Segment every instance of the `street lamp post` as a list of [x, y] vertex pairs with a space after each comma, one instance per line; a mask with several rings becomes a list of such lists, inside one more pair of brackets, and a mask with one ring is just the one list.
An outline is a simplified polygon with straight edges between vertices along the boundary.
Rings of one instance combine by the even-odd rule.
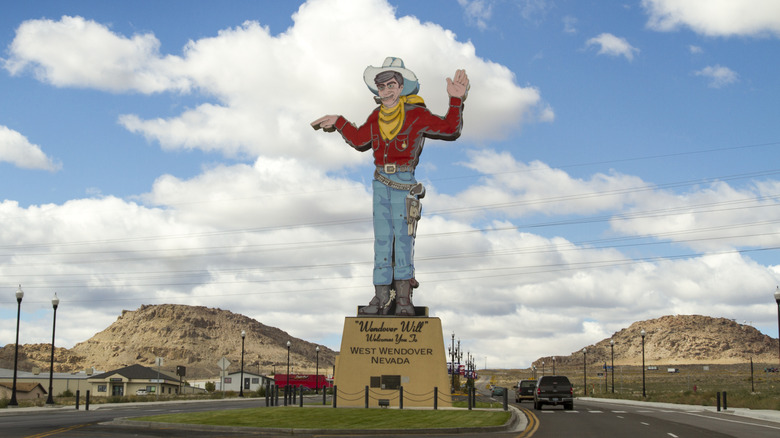
[[24, 294], [20, 284], [15, 294], [18, 305], [17, 316], [16, 338], [14, 360], [13, 382], [12, 385], [12, 394], [11, 398], [9, 402], [9, 406], [18, 406], [16, 395], [17, 383], [17, 376], [18, 354], [19, 333], [20, 323], [20, 310], [21, 304]]
[[[777, 286], [774, 295], [777, 304], [778, 310], [778, 330], [780, 334], [780, 286]], [[779, 344], [778, 353], [779, 355], [778, 358], [780, 362], [780, 342]]]
[[453, 393], [456, 389], [455, 376], [458, 370], [456, 367], [456, 359], [459, 365], [459, 357], [462, 357], [462, 353], [460, 350], [460, 340], [456, 348], [455, 343], [455, 335], [453, 331], [452, 336], [452, 344], [449, 350], [451, 357], [451, 383]]
[[645, 340], [646, 332], [643, 328], [640, 333], [642, 340], [642, 381], [643, 397], [646, 397], [646, 392], [645, 369]]
[[241, 358], [240, 382], [240, 386], [239, 397], [244, 397], [243, 391], [244, 385], [243, 373], [244, 369], [244, 345], [246, 334], [246, 333], [243, 329], [241, 332], [242, 343]]
[[545, 374], [545, 363], [546, 362], [542, 361], [542, 376], [546, 375]]
[[49, 383], [49, 391], [47, 400], [46, 404], [50, 405], [54, 405], [53, 394], [53, 374], [54, 352], [55, 337], [56, 319], [56, 314], [59, 302], [59, 299], [56, 294], [52, 300], [53, 312], [53, 323], [52, 334], [51, 355], [50, 370]]
[[553, 364], [553, 372], [552, 370], [553, 375], [556, 375], [556, 367], [555, 369], [556, 363], [556, 358], [554, 357], [552, 358]]
[[320, 349], [318, 345], [315, 349], [316, 353], [316, 365], [315, 386], [315, 394], [318, 394], [319, 373], [319, 355]]
[[289, 341], [288, 340], [286, 344], [287, 348], [287, 373], [286, 378], [285, 393], [285, 397], [287, 397], [290, 387], [290, 352], [291, 342]]
[[584, 396], [587, 396], [587, 371], [586, 360], [587, 352], [586, 348], [583, 348], [583, 368], [584, 374], [583, 372], [584, 378]]
[[611, 367], [612, 387], [612, 393], [616, 392], [615, 391], [614, 380], [615, 367], [614, 369], [614, 343], [615, 343], [613, 339], [610, 340], [611, 354]]

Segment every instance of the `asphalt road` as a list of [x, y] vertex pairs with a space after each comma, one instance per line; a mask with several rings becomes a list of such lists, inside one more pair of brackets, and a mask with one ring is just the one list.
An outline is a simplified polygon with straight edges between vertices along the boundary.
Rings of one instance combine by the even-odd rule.
[[646, 404], [617, 404], [588, 400], [575, 400], [575, 410], [565, 411], [560, 407], [545, 407], [541, 410], [533, 410], [532, 403], [524, 403], [523, 410], [529, 416], [529, 428], [521, 434], [502, 434], [503, 436], [544, 438], [563, 437], [588, 437], [673, 438], [695, 437], [708, 438], [732, 437], [737, 438], [777, 438], [780, 434], [780, 423], [735, 415], [727, 412], [713, 412], [709, 410], [672, 407], [667, 406], [657, 407]]
[[[780, 423], [747, 417], [727, 412], [714, 412], [710, 409], [691, 407], [659, 406], [648, 404], [628, 404], [589, 399], [576, 399], [574, 411], [565, 411], [560, 407], [545, 406], [542, 410], [533, 410], [532, 403], [511, 404], [519, 409], [529, 420], [516, 431], [497, 433], [469, 433], [456, 435], [465, 438], [550, 438], [573, 437], [685, 438], [694, 437], [777, 438], [780, 434]], [[110, 422], [116, 418], [141, 416], [177, 412], [193, 412], [210, 410], [243, 408], [264, 405], [264, 399], [232, 399], [222, 401], [150, 403], [103, 405], [89, 411], [66, 408], [11, 409], [0, 412], [0, 436], [10, 438], [38, 438], [47, 437], [64, 438], [121, 437], [193, 437], [280, 436], [272, 432], [182, 430], [178, 428], [135, 426], [118, 426]], [[436, 437], [452, 436], [452, 433], [404, 435]], [[357, 434], [350, 437], [368, 436], [376, 438], [384, 435], [368, 434]], [[295, 437], [314, 437], [322, 434], [296, 434]], [[482, 402], [491, 398], [484, 391], [479, 397]], [[515, 395], [510, 391], [509, 397], [512, 401]]]

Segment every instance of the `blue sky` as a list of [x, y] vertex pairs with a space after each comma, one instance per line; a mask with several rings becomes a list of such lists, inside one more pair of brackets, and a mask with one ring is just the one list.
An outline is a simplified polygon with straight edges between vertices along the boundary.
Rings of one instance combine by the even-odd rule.
[[323, 114], [340, 114], [360, 125], [374, 105], [361, 77], [364, 69], [390, 56], [400, 56], [421, 80], [420, 94], [434, 113], [445, 113], [445, 79], [464, 67], [472, 80], [462, 137], [456, 143], [428, 141], [416, 176], [428, 186], [416, 247], [416, 270], [422, 285], [414, 297], [473, 353], [493, 366], [520, 367], [541, 356], [567, 354], [605, 338], [636, 321], [672, 314], [701, 314], [746, 322], [777, 338], [773, 293], [780, 280], [780, 202], [780, 135], [778, 131], [780, 6], [770, 0], [730, 1], [641, 0], [618, 2], [530, 0], [337, 1], [315, 0], [307, 2], [201, 1], [133, 2], [21, 2], [5, 8], [0, 20], [0, 176], [0, 274], [6, 291], [0, 299], [0, 344], [13, 343], [17, 284], [25, 288], [21, 343], [49, 342], [50, 296], [59, 295], [57, 345], [72, 346], [108, 326], [122, 311], [146, 304], [175, 303], [220, 307], [338, 350], [343, 319], [371, 298], [370, 155], [354, 152], [336, 135], [311, 130], [309, 123]]

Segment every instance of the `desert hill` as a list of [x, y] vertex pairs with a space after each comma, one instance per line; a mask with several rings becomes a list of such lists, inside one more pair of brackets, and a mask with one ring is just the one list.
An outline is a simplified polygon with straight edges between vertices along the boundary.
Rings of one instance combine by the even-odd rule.
[[[266, 374], [287, 372], [287, 341], [291, 341], [290, 354], [291, 372], [315, 372], [316, 344], [295, 338], [280, 329], [267, 326], [251, 318], [225, 310], [196, 306], [165, 304], [161, 305], [145, 305], [134, 311], [123, 311], [114, 323], [88, 340], [75, 345], [72, 349], [55, 348], [55, 372], [79, 371], [90, 367], [105, 371], [133, 364], [154, 366], [156, 357], [164, 357], [163, 369], [175, 376], [176, 365], [187, 366], [187, 378], [212, 377], [219, 374], [218, 360], [224, 356], [231, 362], [230, 372], [240, 369], [241, 353], [241, 330], [246, 331], [244, 350], [244, 367], [246, 371]], [[19, 345], [19, 369], [28, 371], [35, 367], [48, 371], [51, 357], [51, 344]], [[320, 372], [332, 372], [336, 352], [320, 344], [319, 361]], [[13, 343], [0, 350], [0, 367], [13, 368]]]
[[[614, 357], [615, 365], [641, 365], [642, 355], [642, 345], [641, 330], [645, 329], [645, 364], [673, 365], [692, 364], [724, 364], [745, 363], [751, 360], [760, 363], [775, 363], [778, 359], [778, 340], [762, 333], [750, 325], [743, 325], [729, 319], [695, 315], [677, 315], [636, 322], [608, 338], [586, 347], [587, 353], [586, 359], [589, 364], [611, 363], [610, 340], [614, 340]], [[556, 363], [564, 366], [583, 365], [583, 353], [580, 349], [567, 356], [554, 356]], [[532, 363], [540, 369], [542, 360], [548, 368], [553, 362], [553, 355], [537, 359]]]

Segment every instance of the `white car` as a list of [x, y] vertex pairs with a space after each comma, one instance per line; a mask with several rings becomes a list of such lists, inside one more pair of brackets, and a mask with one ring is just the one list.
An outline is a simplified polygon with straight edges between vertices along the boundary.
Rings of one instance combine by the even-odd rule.
[[136, 391], [136, 395], [147, 395], [147, 390], [145, 389], [139, 389]]

